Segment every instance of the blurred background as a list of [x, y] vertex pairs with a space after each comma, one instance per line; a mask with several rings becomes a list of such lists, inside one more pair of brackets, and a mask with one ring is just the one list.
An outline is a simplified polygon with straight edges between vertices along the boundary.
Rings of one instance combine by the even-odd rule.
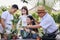
[[[14, 14], [14, 17], [15, 19], [14, 19], [15, 21], [14, 21], [14, 24], [16, 24], [16, 21], [18, 21], [17, 19], [21, 14], [20, 10], [22, 6], [27, 6], [28, 7], [29, 13], [30, 15], [32, 15], [33, 17], [37, 19], [38, 22], [40, 20], [39, 17], [37, 16], [36, 11], [37, 8], [39, 5], [42, 5], [45, 6], [46, 10], [54, 19], [56, 23], [56, 24], [59, 28], [60, 29], [60, 0], [0, 0], [0, 16], [2, 13], [3, 12], [11, 8], [10, 8], [13, 4], [17, 4], [19, 6], [19, 10]], [[41, 30], [41, 29], [40, 29]], [[40, 32], [41, 32], [41, 31]]]

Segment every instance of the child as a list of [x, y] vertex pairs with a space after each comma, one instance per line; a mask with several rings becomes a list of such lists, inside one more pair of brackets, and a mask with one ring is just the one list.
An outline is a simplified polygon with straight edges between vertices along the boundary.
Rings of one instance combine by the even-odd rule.
[[[22, 26], [23, 27], [27, 26], [26, 17], [27, 19], [28, 14], [28, 10], [26, 6], [23, 6], [21, 9], [22, 16], [21, 14], [19, 18], [20, 19], [17, 24], [17, 29], [21, 30], [21, 35], [23, 35], [22, 32], [23, 32], [23, 28], [18, 28]], [[22, 24], [22, 25], [21, 26], [21, 24]]]
[[[30, 28], [29, 29], [31, 33], [31, 37], [32, 39], [36, 39], [37, 38], [37, 34], [35, 33], [38, 33], [38, 29], [34, 28], [36, 29]], [[27, 24], [30, 25], [35, 25], [36, 24], [34, 18], [31, 16], [27, 16]]]
[[28, 14], [28, 10], [26, 6], [23, 6], [21, 9], [22, 16], [21, 14], [19, 18], [20, 19], [17, 24], [17, 29], [18, 29], [20, 25], [21, 27], [20, 23], [21, 25], [21, 20], [22, 22], [22, 26], [25, 26], [27, 25], [26, 20]]

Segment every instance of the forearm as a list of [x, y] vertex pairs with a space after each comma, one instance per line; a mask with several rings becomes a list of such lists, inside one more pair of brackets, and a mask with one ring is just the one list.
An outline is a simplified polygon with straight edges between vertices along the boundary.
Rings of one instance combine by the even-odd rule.
[[42, 27], [38, 24], [39, 25], [28, 25], [27, 28], [38, 28]]
[[1, 24], [4, 29], [5, 27], [4, 19], [1, 19]]

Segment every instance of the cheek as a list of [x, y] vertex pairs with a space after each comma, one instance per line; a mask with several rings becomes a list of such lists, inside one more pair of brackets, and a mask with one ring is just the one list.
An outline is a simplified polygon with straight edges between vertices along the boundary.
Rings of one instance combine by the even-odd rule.
[[30, 20], [27, 20], [27, 23], [30, 23]]
[[16, 10], [12, 10], [13, 14], [15, 11]]
[[40, 15], [39, 13], [39, 16], [43, 16], [42, 12]]
[[38, 14], [38, 16], [41, 16], [41, 14]]
[[30, 20], [27, 20], [28, 25], [30, 22]]
[[26, 11], [24, 10], [20, 11], [23, 13], [26, 13]]

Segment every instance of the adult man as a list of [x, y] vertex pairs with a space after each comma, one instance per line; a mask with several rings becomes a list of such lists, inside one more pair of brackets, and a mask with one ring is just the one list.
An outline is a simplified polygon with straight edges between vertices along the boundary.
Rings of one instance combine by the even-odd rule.
[[18, 10], [18, 6], [15, 4], [13, 5], [12, 5], [11, 9], [8, 11], [3, 12], [1, 16], [1, 24], [3, 28], [3, 30], [6, 30], [6, 33], [9, 34], [11, 33], [12, 26], [13, 14]]
[[[27, 28], [40, 28], [41, 27], [43, 28], [44, 34], [48, 34], [46, 35], [47, 37], [51, 38], [52, 37], [52, 38], [55, 38], [56, 36], [55, 34], [58, 29], [58, 27], [57, 28], [54, 19], [45, 11], [45, 7], [44, 6], [39, 6], [37, 12], [39, 17], [41, 17], [41, 21], [40, 24], [37, 24], [37, 25], [28, 25]], [[42, 38], [42, 40], [53, 40], [53, 39]], [[53, 34], [51, 35], [51, 34]], [[48, 36], [47, 35], [48, 35]], [[54, 40], [55, 40], [55, 39]]]

